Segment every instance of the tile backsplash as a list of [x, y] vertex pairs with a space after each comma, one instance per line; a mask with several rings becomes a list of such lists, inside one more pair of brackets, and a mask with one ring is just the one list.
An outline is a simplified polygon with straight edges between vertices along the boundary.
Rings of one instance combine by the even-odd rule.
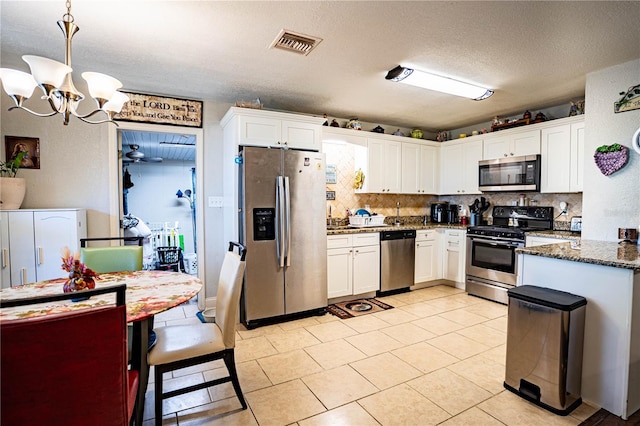
[[[419, 216], [430, 215], [430, 204], [436, 201], [447, 201], [451, 203], [461, 205], [468, 212], [468, 206], [472, 204], [476, 198], [484, 197], [492, 204], [484, 216], [488, 218], [494, 205], [510, 205], [518, 200], [519, 192], [499, 192], [474, 195], [453, 196], [388, 194], [356, 194], [353, 187], [355, 169], [353, 147], [348, 144], [325, 144], [322, 151], [326, 154], [326, 161], [328, 165], [334, 165], [336, 169], [337, 183], [333, 184], [326, 184], [326, 191], [335, 191], [335, 200], [327, 200], [327, 218], [331, 207], [331, 216], [335, 219], [347, 218], [347, 209], [359, 209], [369, 205], [372, 212], [384, 215], [388, 217], [396, 217], [396, 203], [400, 203], [400, 216]], [[558, 222], [569, 222], [572, 216], [580, 216], [582, 212], [582, 193], [560, 193], [548, 194], [529, 192], [524, 195], [530, 199], [531, 205], [548, 206], [554, 207], [555, 216], [560, 214], [559, 204], [563, 201], [568, 204], [568, 215], [557, 217]]]

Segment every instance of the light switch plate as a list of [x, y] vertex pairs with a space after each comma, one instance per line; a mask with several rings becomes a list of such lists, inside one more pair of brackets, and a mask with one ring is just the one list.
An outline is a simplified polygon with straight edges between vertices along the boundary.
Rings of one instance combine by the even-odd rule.
[[213, 208], [218, 208], [223, 207], [223, 198], [221, 197], [210, 196], [209, 198], [208, 196], [208, 207]]

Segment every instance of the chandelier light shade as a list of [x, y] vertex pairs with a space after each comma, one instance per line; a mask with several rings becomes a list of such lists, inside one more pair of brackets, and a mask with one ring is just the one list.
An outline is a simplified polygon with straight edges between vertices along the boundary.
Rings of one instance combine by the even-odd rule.
[[[31, 74], [16, 70], [5, 68], [0, 68], [0, 80], [5, 91], [13, 100], [15, 105], [8, 110], [20, 109], [41, 117], [47, 117], [62, 113], [64, 120], [64, 125], [68, 125], [71, 114], [86, 123], [95, 124], [110, 122], [116, 125], [112, 118], [119, 112], [130, 97], [117, 90], [123, 86], [120, 81], [110, 76], [95, 72], [85, 72], [81, 75], [87, 83], [90, 96], [96, 101], [97, 109], [85, 115], [77, 114], [78, 103], [84, 99], [84, 95], [75, 88], [72, 78], [71, 55], [71, 44], [73, 35], [79, 31], [79, 27], [74, 24], [74, 19], [71, 13], [71, 1], [66, 0], [67, 13], [57, 22], [65, 37], [66, 44], [65, 55], [65, 63], [38, 56], [25, 55], [21, 58], [28, 64]], [[36, 87], [40, 87], [44, 95], [42, 98], [47, 100], [51, 109], [50, 113], [39, 113], [25, 107], [24, 102], [31, 97]], [[106, 119], [95, 121], [87, 119], [100, 112], [106, 115]]]
[[482, 100], [488, 98], [494, 93], [493, 90], [474, 85], [449, 78], [409, 68], [403, 67], [399, 65], [387, 73], [385, 79], [403, 83], [427, 89], [476, 100]]

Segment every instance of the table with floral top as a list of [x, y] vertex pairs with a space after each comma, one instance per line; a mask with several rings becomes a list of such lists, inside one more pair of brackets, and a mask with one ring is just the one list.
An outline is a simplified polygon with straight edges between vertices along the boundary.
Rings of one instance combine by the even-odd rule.
[[[100, 274], [96, 280], [96, 288], [105, 287], [125, 283], [127, 287], [126, 294], [127, 322], [139, 321], [174, 307], [191, 299], [202, 289], [202, 283], [198, 278], [188, 274], [165, 271], [146, 271], [136, 271], [105, 273]], [[76, 302], [64, 301], [18, 307], [4, 308], [0, 311], [0, 321], [35, 317], [104, 305], [113, 304], [116, 296], [110, 295], [95, 296], [89, 299]], [[6, 300], [28, 298], [62, 293], [63, 285], [67, 278], [56, 279], [3, 289], [0, 293], [0, 300]], [[82, 292], [77, 292], [80, 297]]]
[[[149, 369], [147, 361], [147, 351], [154, 315], [179, 305], [193, 298], [202, 288], [202, 283], [198, 278], [191, 275], [176, 272], [143, 270], [137, 271], [102, 273], [95, 280], [96, 288], [104, 287], [126, 283], [126, 296], [127, 321], [133, 323], [131, 362], [132, 368], [139, 371], [140, 382], [136, 404], [136, 424], [141, 426], [144, 407], [144, 398], [148, 381]], [[38, 317], [116, 303], [114, 294], [106, 294], [75, 302], [63, 301], [18, 307], [2, 308], [0, 312], [0, 322]], [[66, 278], [61, 278], [2, 289], [0, 293], [0, 300], [21, 299], [63, 293], [63, 288]], [[79, 299], [83, 292], [78, 292]]]

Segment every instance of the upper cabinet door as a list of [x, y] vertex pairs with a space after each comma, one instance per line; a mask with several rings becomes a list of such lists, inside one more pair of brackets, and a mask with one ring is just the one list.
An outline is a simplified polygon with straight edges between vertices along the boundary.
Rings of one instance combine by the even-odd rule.
[[420, 186], [421, 188], [420, 193], [427, 194], [437, 194], [438, 192], [440, 178], [439, 147], [429, 146], [421, 146], [420, 151]]
[[321, 134], [321, 130], [318, 125], [304, 122], [283, 120], [282, 123], [282, 141], [287, 147], [306, 150], [320, 151], [322, 147]]
[[571, 124], [571, 143], [570, 166], [570, 192], [583, 192], [583, 181], [585, 158], [585, 127], [584, 122]]
[[241, 115], [239, 118], [239, 128], [240, 132], [238, 142], [239, 145], [272, 147], [280, 145], [282, 138], [281, 127], [282, 129], [281, 120], [266, 117], [248, 116]]
[[540, 192], [549, 193], [570, 192], [570, 174], [571, 152], [571, 124], [563, 125], [542, 129], [541, 181], [541, 185]]
[[540, 142], [541, 138], [540, 134], [540, 130], [535, 130], [531, 131], [521, 132], [513, 135], [512, 140], [512, 151], [509, 151], [510, 155], [517, 156], [533, 155], [540, 154], [541, 150], [541, 146]]
[[421, 168], [420, 145], [411, 143], [402, 143], [402, 170], [401, 174], [402, 178], [401, 183], [402, 193], [407, 194], [416, 194], [421, 193], [421, 178], [420, 174]]
[[366, 192], [373, 193], [400, 193], [401, 189], [401, 170], [402, 166], [401, 161], [402, 151], [400, 142], [369, 138], [368, 141], [368, 176], [365, 176], [365, 184]]
[[504, 135], [496, 134], [491, 134], [485, 135], [484, 146], [483, 159], [490, 159], [505, 158], [519, 156], [540, 154], [540, 130], [531, 130], [533, 131], [510, 132]]

